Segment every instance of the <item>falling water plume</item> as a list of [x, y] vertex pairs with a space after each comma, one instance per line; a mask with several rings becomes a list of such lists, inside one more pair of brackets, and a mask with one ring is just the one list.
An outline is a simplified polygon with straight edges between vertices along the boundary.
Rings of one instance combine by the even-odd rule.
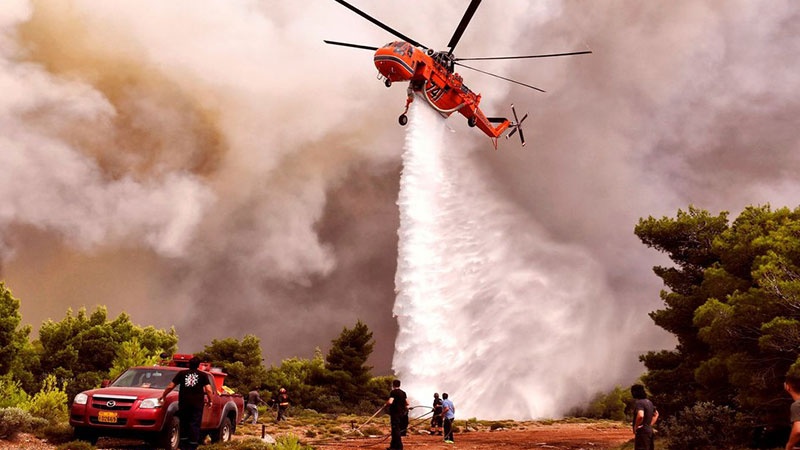
[[399, 195], [400, 224], [395, 307], [400, 330], [396, 341], [393, 365], [411, 399], [427, 404], [435, 392], [448, 392], [455, 402], [458, 416], [488, 419], [514, 418], [521, 419], [559, 416], [597, 390], [598, 372], [607, 377], [617, 366], [608, 338], [597, 336], [614, 336], [613, 324], [605, 322], [599, 312], [598, 292], [589, 292], [590, 286], [602, 286], [601, 269], [580, 250], [545, 239], [534, 218], [520, 220], [522, 214], [487, 185], [464, 148], [454, 144], [456, 136], [446, 132], [445, 120], [425, 105], [414, 104], [405, 145]]

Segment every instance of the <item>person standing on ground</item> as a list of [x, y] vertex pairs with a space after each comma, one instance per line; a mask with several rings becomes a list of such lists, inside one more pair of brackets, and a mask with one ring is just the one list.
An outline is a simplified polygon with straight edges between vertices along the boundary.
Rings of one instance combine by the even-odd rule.
[[250, 417], [252, 417], [252, 424], [256, 424], [258, 419], [259, 412], [258, 411], [258, 404], [267, 404], [260, 396], [259, 392], [254, 389], [248, 393], [246, 405], [246, 411], [243, 417], [240, 422], [240, 424], [244, 423]]
[[790, 407], [790, 420], [792, 425], [789, 437], [785, 449], [788, 450], [794, 449], [800, 442], [800, 377], [794, 376], [787, 376], [784, 383], [784, 388], [791, 397], [793, 401]]
[[401, 383], [399, 379], [395, 379], [392, 384], [393, 388], [385, 405], [388, 409], [390, 415], [391, 433], [391, 441], [388, 450], [403, 450], [402, 435], [404, 423], [408, 423], [403, 418], [407, 418], [409, 405], [406, 393], [400, 387]]
[[162, 404], [168, 393], [178, 386], [180, 387], [178, 401], [178, 415], [180, 426], [180, 450], [194, 450], [199, 446], [201, 425], [204, 406], [204, 396], [206, 405], [211, 405], [213, 392], [208, 376], [204, 373], [199, 371], [200, 359], [196, 357], [192, 357], [189, 362], [189, 369], [178, 372], [171, 382], [166, 387], [159, 399], [159, 403]]
[[442, 417], [442, 401], [438, 393], [434, 393], [433, 408], [433, 415], [431, 419], [431, 426], [430, 431], [431, 435], [442, 435], [443, 418]]
[[444, 443], [454, 443], [453, 429], [452, 429], [455, 416], [455, 408], [447, 393], [442, 393], [442, 410], [444, 433]]
[[275, 402], [277, 405], [277, 414], [276, 423], [282, 420], [286, 420], [285, 414], [290, 404], [290, 400], [287, 392], [285, 388], [281, 387], [279, 393]]
[[640, 384], [635, 384], [629, 389], [634, 400], [632, 428], [635, 435], [634, 446], [634, 450], [654, 450], [654, 434], [653, 427], [658, 418], [659, 414], [656, 408], [653, 404], [647, 397], [644, 386]]

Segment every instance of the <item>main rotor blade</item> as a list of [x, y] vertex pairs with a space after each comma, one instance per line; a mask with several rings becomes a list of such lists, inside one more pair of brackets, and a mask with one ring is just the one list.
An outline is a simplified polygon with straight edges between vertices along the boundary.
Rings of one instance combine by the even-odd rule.
[[582, 51], [562, 53], [533, 55], [517, 56], [487, 57], [459, 58], [454, 59], [457, 61], [461, 61], [468, 60], [466, 61], [489, 60], [499, 60], [520, 59], [541, 58], [550, 57], [571, 56], [573, 55], [590, 54], [593, 52], [588, 50], [586, 51]]
[[520, 85], [534, 90], [539, 91], [544, 93], [545, 91], [539, 88], [504, 77], [485, 71], [457, 62], [455, 62], [456, 65], [470, 69], [491, 76]]
[[334, 41], [324, 40], [324, 42], [328, 44], [349, 47], [374, 51], [378, 49], [378, 47], [369, 46], [349, 43]]
[[461, 38], [465, 30], [482, 0], [472, 0], [460, 22], [447, 46], [451, 48], [450, 49], [448, 54], [452, 55], [455, 47]]
[[334, 0], [362, 17], [395, 36], [413, 45], [425, 49], [429, 48], [395, 30], [367, 14], [343, 0]]

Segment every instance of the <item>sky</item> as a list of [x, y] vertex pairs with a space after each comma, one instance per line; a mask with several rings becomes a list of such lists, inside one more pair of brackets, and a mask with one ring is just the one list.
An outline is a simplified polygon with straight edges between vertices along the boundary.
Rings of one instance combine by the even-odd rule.
[[[399, 225], [398, 198], [405, 130], [396, 123], [406, 99], [405, 86], [384, 87], [367, 51], [324, 45], [323, 39], [379, 46], [395, 38], [331, 0], [311, 0], [301, 9], [291, 2], [243, 0], [196, 1], [5, 0], [0, 7], [0, 275], [21, 303], [23, 321], [37, 328], [44, 320], [62, 320], [68, 308], [106, 306], [112, 318], [124, 311], [138, 324], [178, 330], [180, 351], [198, 351], [212, 340], [253, 334], [261, 340], [266, 364], [327, 349], [343, 328], [362, 320], [375, 334], [374, 373], [390, 373], [399, 326], [394, 314]], [[478, 10], [454, 53], [459, 57], [500, 56], [592, 50], [589, 56], [471, 64], [544, 89], [544, 94], [463, 69], [465, 83], [481, 95], [486, 115], [509, 115], [509, 104], [530, 115], [525, 123], [526, 148], [504, 138], [496, 152], [488, 139], [456, 115], [447, 120], [454, 145], [464, 148], [464, 171], [506, 207], [510, 230], [536, 230], [537, 243], [562, 262], [577, 254], [592, 271], [578, 270], [558, 288], [578, 283], [611, 326], [622, 362], [592, 383], [600, 388], [631, 381], [642, 372], [636, 355], [674, 345], [669, 335], [655, 326], [646, 314], [660, 307], [660, 284], [651, 267], [670, 262], [637, 240], [632, 230], [640, 218], [670, 216], [692, 204], [713, 214], [728, 210], [733, 218], [747, 205], [798, 206], [800, 157], [800, 44], [793, 26], [800, 18], [800, 5], [793, 1], [508, 1], [500, 8], [487, 0]], [[402, 4], [353, 1], [359, 8], [430, 47], [444, 49], [468, 2], [407, 0]], [[522, 250], [523, 263], [546, 267], [549, 261]]]

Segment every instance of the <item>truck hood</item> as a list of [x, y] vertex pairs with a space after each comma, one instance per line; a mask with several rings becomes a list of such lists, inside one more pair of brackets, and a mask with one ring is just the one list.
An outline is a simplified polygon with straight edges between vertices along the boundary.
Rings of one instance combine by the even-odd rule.
[[132, 396], [142, 399], [147, 398], [158, 398], [164, 390], [162, 389], [135, 387], [105, 387], [107, 388], [102, 388], [85, 391], [83, 392], [86, 394], [93, 397], [99, 395], [109, 395]]

